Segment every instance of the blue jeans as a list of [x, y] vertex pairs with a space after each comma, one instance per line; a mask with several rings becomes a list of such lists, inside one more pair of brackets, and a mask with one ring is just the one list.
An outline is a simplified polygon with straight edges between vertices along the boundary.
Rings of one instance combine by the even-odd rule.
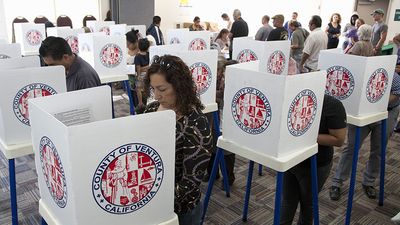
[[179, 221], [179, 225], [200, 225], [201, 223], [201, 218], [203, 211], [203, 204], [201, 200], [192, 210], [187, 212], [188, 213], [178, 215]]

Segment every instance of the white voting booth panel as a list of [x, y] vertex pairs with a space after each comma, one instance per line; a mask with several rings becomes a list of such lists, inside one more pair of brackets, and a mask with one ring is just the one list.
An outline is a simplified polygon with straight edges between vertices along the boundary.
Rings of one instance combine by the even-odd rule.
[[186, 50], [195, 50], [193, 51], [201, 50], [205, 50], [210, 49], [210, 42], [211, 44], [210, 37], [210, 32], [208, 31], [194, 31], [190, 32], [182, 32], [182, 41], [181, 43], [185, 45]]
[[44, 24], [22, 23], [15, 23], [14, 26], [16, 40], [16, 44], [17, 43], [21, 44], [21, 49], [22, 55], [29, 55], [38, 54], [38, 51], [42, 41], [46, 38], [45, 31], [45, 26]]
[[121, 35], [125, 36], [125, 35], [127, 32], [127, 25], [125, 24], [114, 24], [109, 26], [110, 31], [110, 35]]
[[321, 51], [319, 58], [319, 68], [327, 71], [326, 89], [326, 93], [342, 101], [348, 115], [355, 116], [363, 116], [386, 111], [388, 104], [394, 71], [394, 67], [397, 56], [395, 55], [372, 57], [364, 57], [337, 53], [330, 51]]
[[78, 34], [83, 33], [84, 33], [84, 29], [82, 28], [76, 29], [72, 29], [69, 27], [49, 27], [51, 28], [47, 28], [47, 36], [52, 36], [64, 38], [67, 41], [71, 48], [72, 52], [77, 54], [79, 53]]
[[28, 109], [28, 99], [52, 95], [59, 93], [66, 92], [65, 74], [65, 70], [63, 66], [53, 66], [51, 67], [45, 67], [27, 68], [7, 70], [0, 70], [0, 82], [2, 86], [0, 97], [0, 139], [7, 145], [22, 144], [30, 141], [30, 113]]
[[[218, 51], [216, 50], [191, 51], [185, 50], [176, 50], [185, 45], [179, 44], [172, 45], [154, 46], [150, 47], [150, 53], [151, 60], [155, 55], [162, 56], [167, 54], [176, 56], [182, 59], [187, 65], [192, 73], [192, 77], [195, 82], [197, 86], [197, 93], [199, 94], [201, 102], [206, 106], [211, 104], [215, 104], [216, 87], [217, 73], [217, 69]], [[180, 46], [177, 49], [176, 46]]]
[[9, 58], [1, 60], [0, 61], [0, 70], [16, 69], [20, 68], [35, 67], [40, 67], [40, 60], [39, 56], [25, 56], [27, 57], [13, 58]]
[[20, 58], [22, 57], [21, 52], [21, 46], [19, 43], [7, 44], [1, 44], [0, 42], [0, 59], [16, 58]]
[[245, 63], [229, 66], [226, 71], [223, 118], [223, 127], [224, 139], [233, 141], [239, 145], [272, 157], [280, 158], [298, 151], [302, 151], [306, 148], [315, 145], [317, 138], [320, 118], [323, 102], [325, 76], [325, 72], [317, 72], [288, 76], [279, 76], [262, 72], [258, 72], [258, 62], [253, 62], [249, 65], [243, 66]]
[[100, 78], [108, 76], [113, 75], [127, 74], [128, 71], [126, 63], [127, 48], [126, 47], [126, 40], [125, 36], [110, 36], [99, 33], [85, 34], [78, 34], [79, 42], [80, 56], [90, 64], [96, 71], [99, 74]]
[[188, 28], [185, 28], [181, 29], [167, 29], [167, 33], [165, 42], [167, 45], [174, 44], [179, 44], [183, 43], [183, 39], [185, 34], [190, 32]]
[[91, 31], [92, 32], [104, 32], [108, 35], [110, 35], [110, 25], [114, 25], [116, 23], [113, 21], [98, 21], [92, 20], [94, 21], [87, 21], [87, 25]]
[[175, 126], [175, 112], [167, 111], [112, 119], [110, 98], [112, 93], [108, 86], [104, 86], [52, 96], [41, 101], [37, 99], [31, 101], [32, 138], [35, 154], [39, 188], [42, 202], [47, 210], [46, 214], [55, 220], [48, 224], [80, 225], [93, 224], [101, 225], [117, 224], [158, 224], [176, 217], [174, 213]]
[[233, 43], [233, 47], [232, 58], [240, 62], [240, 63], [252, 61], [259, 60], [259, 71], [280, 75], [287, 75], [290, 56], [290, 41], [259, 41], [251, 39], [247, 37], [242, 37], [240, 38], [234, 38]]
[[126, 32], [133, 30], [131, 29], [137, 30], [139, 31], [139, 35], [140, 33], [142, 37], [145, 37], [146, 35], [146, 25], [127, 25], [127, 27], [125, 28], [127, 28]]

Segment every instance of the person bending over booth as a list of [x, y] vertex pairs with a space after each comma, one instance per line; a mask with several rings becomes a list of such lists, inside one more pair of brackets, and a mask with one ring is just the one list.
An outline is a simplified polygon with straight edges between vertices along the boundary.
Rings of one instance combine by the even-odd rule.
[[69, 45], [63, 38], [50, 36], [45, 39], [42, 43], [39, 49], [39, 53], [40, 55], [48, 66], [61, 65], [65, 67], [66, 77], [67, 91], [72, 91], [94, 87], [102, 85], [100, 79], [97, 73], [91, 65], [77, 55], [73, 53]]
[[[332, 165], [334, 146], [341, 147], [344, 142], [346, 134], [346, 114], [344, 106], [340, 101], [329, 95], [325, 95], [323, 105], [317, 140], [318, 145], [317, 162], [317, 169], [318, 191], [319, 193], [329, 175]], [[313, 217], [311, 176], [311, 160], [308, 159], [295, 166], [284, 173], [283, 184], [283, 188], [281, 222], [280, 224], [291, 225], [295, 214], [299, 202], [300, 204], [300, 212], [299, 219], [297, 224], [312, 224]]]
[[175, 165], [175, 187], [174, 210], [178, 216], [180, 225], [196, 225], [201, 223], [203, 205], [201, 201], [201, 191], [200, 187], [202, 179], [208, 164], [213, 143], [210, 127], [207, 119], [201, 110], [205, 108], [196, 94], [196, 86], [192, 78], [191, 73], [187, 65], [179, 57], [168, 55], [160, 57], [155, 56], [148, 70], [145, 79], [145, 88], [148, 93], [151, 88], [154, 94], [155, 101], [146, 106], [145, 113], [167, 110], [173, 110], [176, 114], [176, 142]]

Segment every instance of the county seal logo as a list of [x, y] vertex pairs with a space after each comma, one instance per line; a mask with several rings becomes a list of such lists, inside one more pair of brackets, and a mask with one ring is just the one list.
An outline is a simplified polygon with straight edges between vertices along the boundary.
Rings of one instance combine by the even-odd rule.
[[248, 49], [244, 49], [242, 50], [241, 50], [237, 56], [237, 61], [240, 63], [252, 61], [258, 60], [258, 58], [256, 54], [252, 50]]
[[110, 35], [110, 28], [107, 26], [101, 28], [100, 27], [99, 32], [104, 32], [107, 34], [105, 35]]
[[78, 38], [76, 36], [70, 35], [72, 36], [67, 36], [65, 39], [71, 48], [72, 52], [76, 54], [80, 53], [79, 52], [78, 42]]
[[375, 70], [368, 80], [366, 94], [367, 100], [371, 103], [375, 103], [379, 101], [382, 98], [386, 91], [388, 84], [388, 75], [387, 71], [383, 68], [378, 68], [380, 69]]
[[42, 39], [42, 33], [40, 31], [33, 29], [32, 29], [28, 31], [27, 30], [25, 38], [28, 44], [34, 46], [39, 45], [41, 43]]
[[170, 39], [170, 44], [180, 44], [180, 41], [178, 37], [174, 37]]
[[67, 203], [67, 191], [66, 180], [64, 171], [62, 163], [55, 146], [51, 140], [47, 137], [43, 136], [40, 141], [40, 145], [39, 148], [41, 165], [44, 178], [51, 196], [56, 204], [61, 208], [65, 207]]
[[355, 85], [354, 77], [353, 76], [351, 72], [346, 68], [342, 66], [332, 66], [327, 69], [327, 75], [326, 88], [325, 93], [334, 97], [338, 99], [339, 100], [343, 100], [348, 98], [352, 93], [354, 89]]
[[206, 64], [201, 62], [197, 62], [190, 66], [190, 70], [192, 75], [192, 77], [195, 82], [197, 87], [196, 92], [197, 90], [197, 94], [201, 95], [207, 91], [211, 84], [212, 76], [211, 70], [209, 66]]
[[108, 68], [114, 68], [118, 66], [122, 61], [123, 56], [123, 52], [121, 48], [117, 45], [112, 43], [108, 44], [106, 44], [100, 51], [100, 61], [102, 64], [104, 66]]
[[231, 103], [231, 109], [233, 118], [238, 127], [247, 133], [255, 135], [264, 132], [268, 127], [271, 121], [271, 117], [272, 113], [270, 104], [266, 96], [262, 92], [255, 88], [250, 87], [246, 87], [239, 90], [234, 96]]
[[192, 50], [206, 50], [207, 48], [207, 44], [205, 40], [200, 38], [197, 38], [193, 39], [189, 44], [189, 48], [187, 49]]
[[93, 196], [97, 204], [105, 211], [114, 214], [125, 214], [133, 212], [143, 207], [152, 200], [157, 193], [162, 184], [164, 173], [164, 167], [162, 159], [156, 150], [146, 144], [136, 143], [130, 143], [119, 147], [110, 152], [99, 164], [94, 174], [92, 182], [92, 190]]
[[279, 75], [283, 73], [286, 63], [286, 61], [285, 56], [283, 52], [279, 50], [275, 51], [270, 55], [270, 56], [267, 62], [267, 72], [270, 73]]
[[58, 93], [51, 87], [45, 84], [41, 83], [34, 83], [25, 86], [19, 90], [13, 100], [13, 109], [14, 113], [18, 120], [26, 125], [30, 125], [29, 121], [28, 100], [29, 99], [39, 97], [53, 95]]
[[317, 99], [315, 93], [308, 89], [302, 91], [295, 97], [290, 106], [287, 118], [287, 124], [289, 132], [294, 136], [300, 136], [304, 134], [310, 128], [314, 121], [317, 110]]

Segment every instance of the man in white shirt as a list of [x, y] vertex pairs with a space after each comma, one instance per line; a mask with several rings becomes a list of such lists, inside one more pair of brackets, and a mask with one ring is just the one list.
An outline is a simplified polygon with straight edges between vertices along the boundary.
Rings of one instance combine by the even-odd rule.
[[309, 23], [309, 28], [311, 32], [307, 39], [306, 39], [302, 57], [299, 69], [302, 72], [316, 71], [318, 68], [318, 62], [319, 54], [321, 50], [327, 49], [328, 37], [325, 32], [321, 30], [322, 18], [317, 15], [313, 15]]

